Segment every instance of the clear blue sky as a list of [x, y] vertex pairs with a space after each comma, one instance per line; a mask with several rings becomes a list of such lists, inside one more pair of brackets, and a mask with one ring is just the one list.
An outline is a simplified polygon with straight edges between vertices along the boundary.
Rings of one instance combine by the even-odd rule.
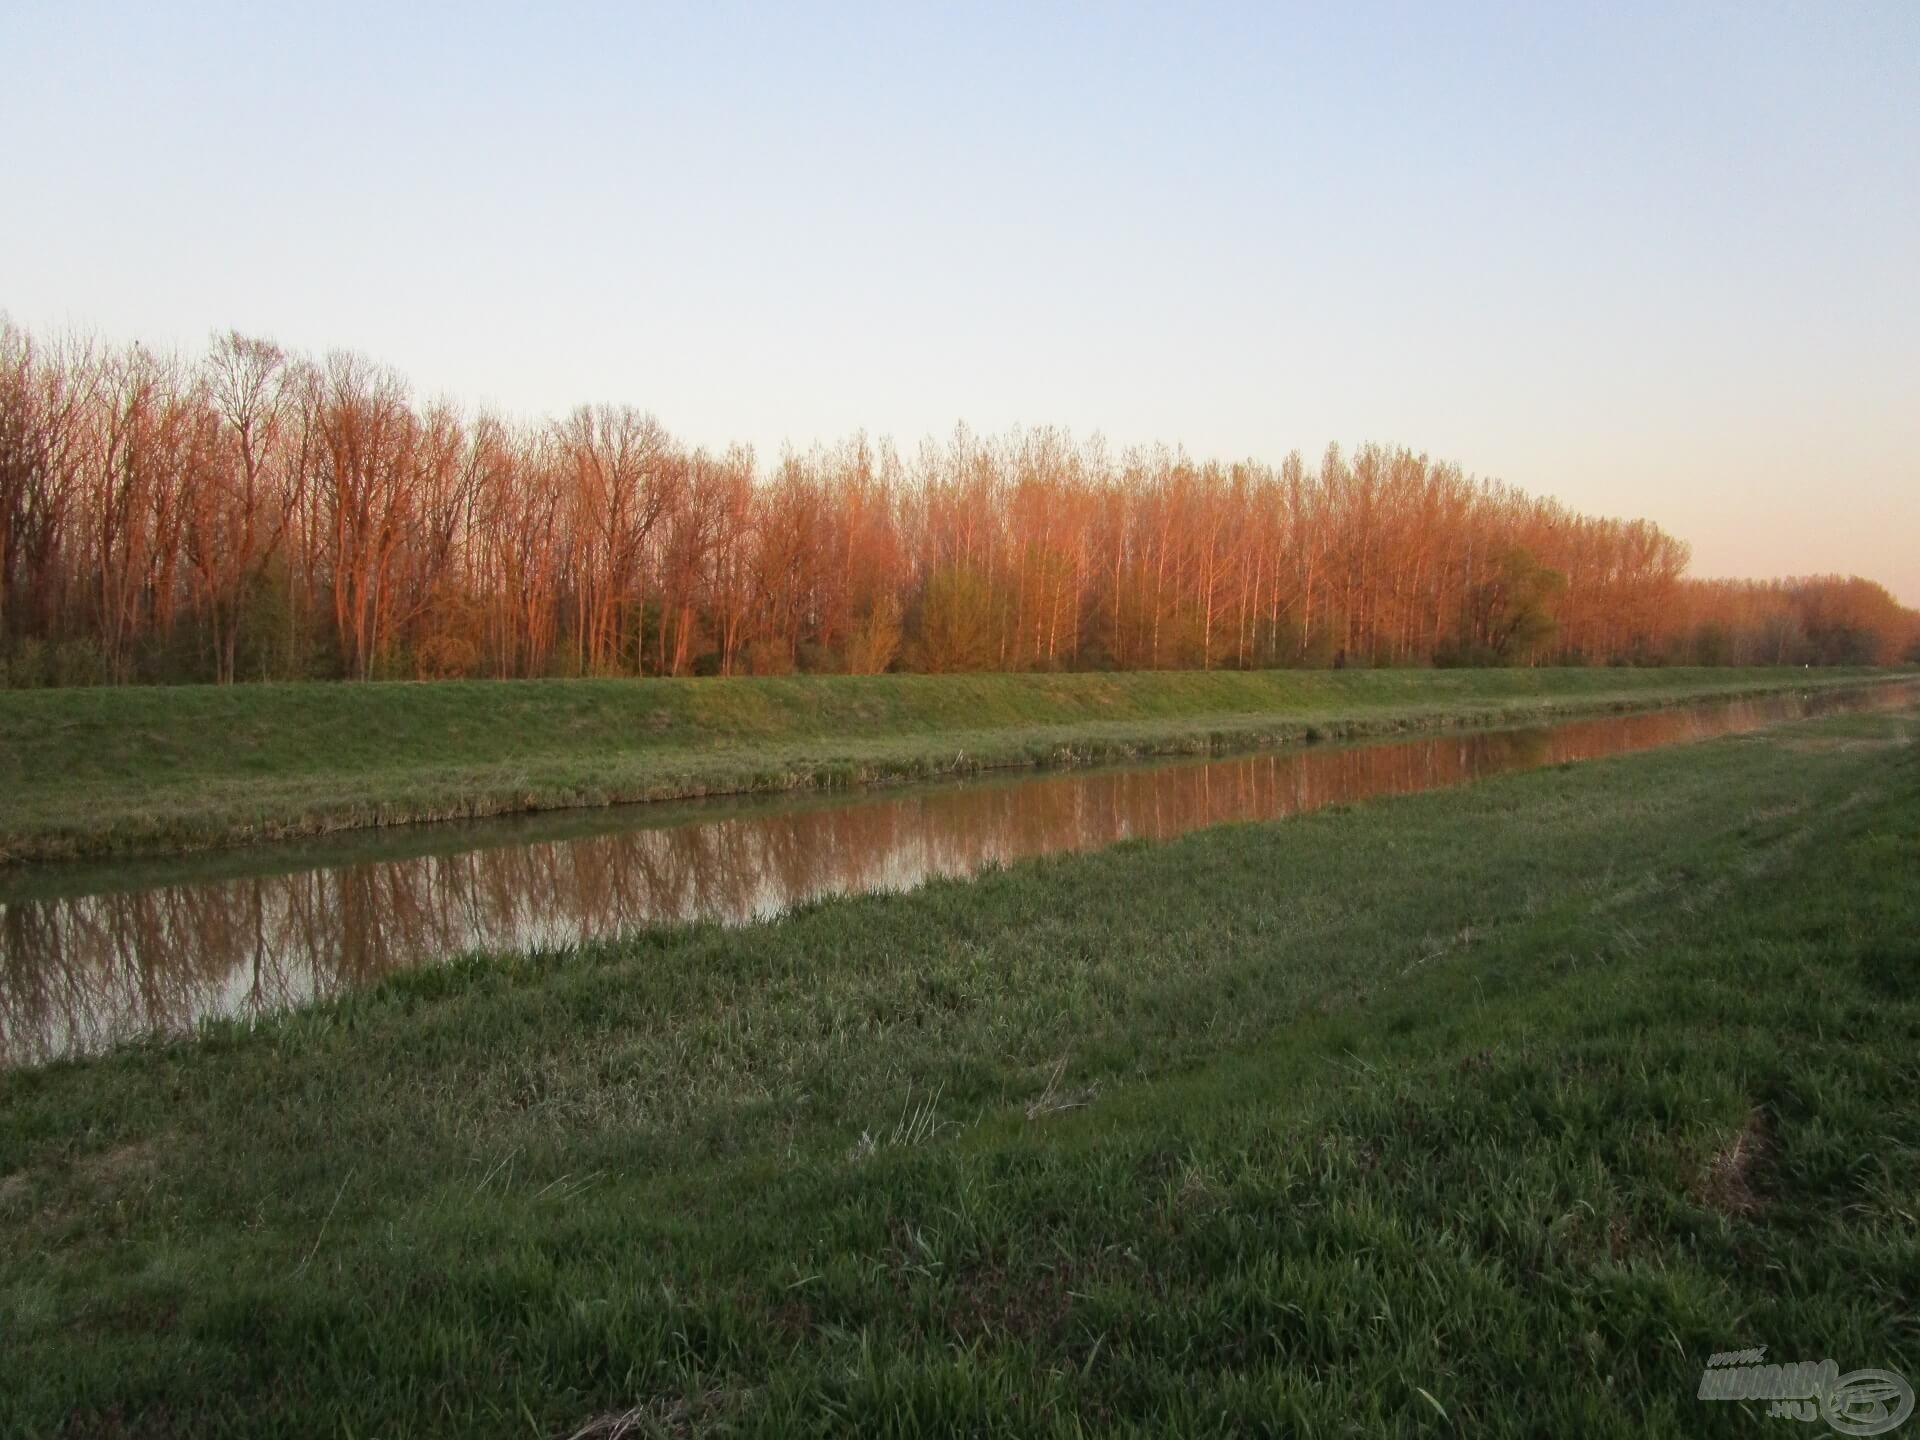
[[313, 350], [349, 346], [401, 367], [422, 391], [539, 415], [588, 399], [631, 400], [694, 442], [751, 441], [764, 456], [862, 429], [899, 438], [1045, 422], [1229, 458], [1369, 440], [1408, 444], [1598, 512], [1649, 516], [1694, 543], [1696, 574], [1860, 570], [1920, 604], [1920, 3], [1177, 6], [918, 5], [114, 6], [12, 2], [1, 13], [0, 305], [21, 323], [194, 348], [229, 325]]

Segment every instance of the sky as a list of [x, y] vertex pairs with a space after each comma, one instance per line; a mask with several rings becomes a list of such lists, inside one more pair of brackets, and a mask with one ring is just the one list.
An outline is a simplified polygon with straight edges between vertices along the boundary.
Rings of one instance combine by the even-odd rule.
[[1596, 514], [1649, 517], [1692, 544], [1696, 575], [1862, 572], [1920, 603], [1920, 3], [1127, 4], [98, 5], [12, 0], [1, 10], [0, 307], [21, 325], [194, 350], [230, 327], [311, 352], [352, 348], [401, 369], [419, 393], [536, 417], [598, 399], [636, 403], [692, 444], [752, 443], [763, 458], [863, 431], [913, 450], [924, 436], [1049, 425], [1126, 444], [1164, 440], [1199, 458], [1317, 456], [1328, 442], [1402, 444]]

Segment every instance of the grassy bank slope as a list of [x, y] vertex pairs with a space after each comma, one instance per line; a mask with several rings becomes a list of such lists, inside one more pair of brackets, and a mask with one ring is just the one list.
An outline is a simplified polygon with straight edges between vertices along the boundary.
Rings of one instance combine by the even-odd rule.
[[0, 860], [166, 851], [391, 823], [953, 773], [974, 768], [1260, 744], [1295, 738], [1454, 724], [1483, 724], [1701, 696], [1858, 681], [1867, 671], [1620, 669], [901, 677], [139, 688], [0, 693]]
[[1920, 1242], [1911, 1199], [1920, 1185], [1920, 755], [1911, 716], [1852, 716], [1255, 826], [1041, 862], [904, 896], [836, 900], [758, 928], [673, 930], [565, 957], [502, 959], [424, 972], [269, 1026], [0, 1080], [0, 1431], [10, 1434], [704, 1433], [1191, 1433], [1754, 1434], [1765, 1407], [1694, 1398], [1708, 1353], [1763, 1343], [1775, 1357], [1920, 1370]]

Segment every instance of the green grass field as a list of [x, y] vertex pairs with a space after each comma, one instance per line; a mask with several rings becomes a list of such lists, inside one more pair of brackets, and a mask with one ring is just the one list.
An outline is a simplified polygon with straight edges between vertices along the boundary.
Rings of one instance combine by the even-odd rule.
[[1592, 669], [927, 676], [138, 688], [0, 692], [0, 861], [174, 851], [404, 822], [966, 773], [977, 769], [1257, 746], [1302, 738], [1349, 737], [1415, 728], [1520, 723], [1542, 717], [1775, 689], [1858, 683], [1873, 671]]
[[834, 900], [754, 928], [669, 930], [568, 955], [494, 957], [421, 972], [269, 1025], [0, 1077], [0, 1432], [12, 1435], [495, 1435], [1255, 1433], [1694, 1436], [1788, 1432], [1758, 1405], [1695, 1399], [1709, 1353], [1765, 1344], [1771, 1357], [1920, 1372], [1920, 748], [1908, 713], [1846, 716], [1148, 845], [1030, 863], [905, 895]]

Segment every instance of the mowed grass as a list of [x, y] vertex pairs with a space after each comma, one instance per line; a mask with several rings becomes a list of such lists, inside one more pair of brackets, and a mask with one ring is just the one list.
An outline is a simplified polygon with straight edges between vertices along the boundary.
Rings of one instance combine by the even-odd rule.
[[933, 676], [281, 685], [0, 691], [0, 861], [166, 852], [406, 822], [968, 773], [983, 768], [1199, 751], [1452, 725], [1515, 724], [1551, 715], [1857, 682], [1874, 671], [1543, 669]]
[[748, 929], [679, 928], [568, 954], [488, 957], [409, 975], [315, 1011], [0, 1080], [0, 1433], [27, 1435], [1203, 1434], [1748, 1435], [1770, 1424], [1761, 1405], [1695, 1399], [1706, 1356], [1729, 1348], [1920, 1374], [1920, 753], [1909, 713], [1848, 716], [1143, 846], [1034, 862], [905, 895], [839, 899]]

